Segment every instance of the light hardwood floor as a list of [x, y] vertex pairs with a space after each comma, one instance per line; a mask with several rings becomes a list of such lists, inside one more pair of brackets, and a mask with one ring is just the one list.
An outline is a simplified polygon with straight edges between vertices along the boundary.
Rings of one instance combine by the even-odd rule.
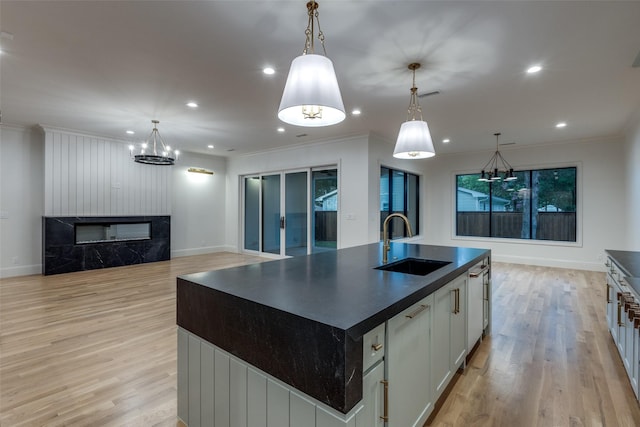
[[[37, 275], [0, 280], [0, 426], [176, 426], [176, 362], [175, 277], [182, 274], [262, 261], [258, 258], [233, 254], [211, 254], [143, 265], [44, 277]], [[430, 423], [434, 426], [640, 426], [640, 411], [606, 326], [605, 316], [604, 273], [599, 273], [495, 263], [493, 270], [493, 333], [479, 347], [466, 369], [458, 378], [441, 408]]]

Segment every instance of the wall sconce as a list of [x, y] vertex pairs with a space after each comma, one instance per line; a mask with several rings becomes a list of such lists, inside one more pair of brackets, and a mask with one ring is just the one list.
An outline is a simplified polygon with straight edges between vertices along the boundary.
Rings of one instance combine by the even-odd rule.
[[191, 173], [197, 173], [202, 174], [213, 175], [214, 173], [215, 172], [202, 168], [189, 167], [187, 171]]

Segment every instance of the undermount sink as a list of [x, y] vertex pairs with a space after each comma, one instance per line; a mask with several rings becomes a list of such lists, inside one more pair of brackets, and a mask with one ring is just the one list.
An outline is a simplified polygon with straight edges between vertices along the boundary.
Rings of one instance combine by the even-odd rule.
[[376, 267], [374, 269], [397, 272], [408, 274], [424, 276], [437, 270], [451, 263], [452, 262], [435, 260], [414, 258], [408, 258]]

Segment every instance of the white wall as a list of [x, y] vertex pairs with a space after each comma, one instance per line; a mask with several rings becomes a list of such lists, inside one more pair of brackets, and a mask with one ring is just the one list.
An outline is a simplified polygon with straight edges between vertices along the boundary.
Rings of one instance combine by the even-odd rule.
[[623, 139], [614, 139], [581, 141], [526, 148], [516, 148], [500, 150], [506, 159], [517, 169], [569, 166], [578, 165], [578, 244], [570, 244], [503, 239], [455, 238], [455, 173], [476, 173], [492, 153], [488, 152], [440, 156], [425, 169], [427, 205], [424, 219], [428, 225], [424, 242], [429, 244], [467, 246], [489, 248], [495, 260], [518, 263], [595, 270], [602, 270], [603, 249], [624, 249], [626, 238], [625, 219], [623, 208], [629, 195], [626, 191], [624, 166]]
[[[505, 149], [503, 153], [516, 168], [579, 165], [580, 242], [576, 245], [541, 243], [540, 242], [486, 240], [454, 237], [454, 174], [476, 172], [492, 152], [437, 156], [431, 159], [408, 161], [394, 159], [392, 156], [393, 143], [369, 134], [229, 159], [185, 153], [172, 170], [167, 188], [170, 202], [167, 209], [172, 213], [172, 254], [175, 256], [214, 252], [222, 249], [240, 251], [240, 175], [305, 167], [339, 165], [340, 215], [338, 221], [340, 248], [378, 241], [379, 236], [379, 165], [393, 167], [421, 175], [422, 206], [421, 234], [418, 238], [422, 243], [492, 248], [495, 260], [602, 270], [600, 259], [604, 248], [640, 250], [640, 226], [633, 212], [640, 212], [640, 118], [634, 122], [625, 139], [594, 140], [534, 147]], [[0, 128], [0, 277], [38, 273], [41, 271], [41, 217], [45, 212], [45, 184], [51, 184], [46, 178], [44, 134], [36, 130], [2, 126]], [[125, 205], [103, 195], [102, 210], [91, 208], [85, 215], [151, 214], [143, 209], [120, 210]], [[201, 176], [207, 180], [197, 184], [185, 171], [188, 166], [203, 167], [216, 172], [213, 176]], [[103, 191], [124, 190], [124, 183], [117, 170], [102, 181], [109, 184]], [[80, 212], [69, 207], [69, 203], [53, 202], [57, 196], [51, 197], [51, 214]], [[51, 177], [59, 181], [63, 187], [48, 193], [63, 195], [65, 182], [67, 186], [76, 179]], [[120, 148], [128, 162], [128, 150], [120, 146], [111, 147], [117, 151]], [[121, 189], [113, 189], [112, 178], [116, 177]]]
[[44, 146], [42, 133], [38, 130], [0, 125], [0, 277], [36, 274], [41, 273], [42, 233], [42, 214], [44, 210]]
[[119, 141], [45, 127], [45, 216], [117, 216], [140, 215], [171, 215], [171, 168], [135, 163], [130, 157], [128, 146], [124, 141]]
[[419, 211], [421, 213], [420, 218], [420, 227], [419, 234], [412, 239], [405, 239], [405, 241], [421, 240], [427, 235], [429, 224], [424, 221], [425, 216], [424, 213], [429, 200], [429, 196], [425, 189], [425, 182], [426, 180], [425, 171], [429, 169], [432, 164], [438, 161], [438, 156], [426, 159], [406, 160], [397, 159], [393, 157], [393, 151], [396, 143], [386, 141], [375, 134], [371, 134], [369, 140], [369, 177], [370, 182], [369, 191], [370, 206], [368, 211], [375, 217], [373, 221], [370, 221], [369, 234], [368, 238], [370, 242], [377, 242], [380, 238], [380, 170], [381, 166], [385, 166], [419, 175], [419, 184], [421, 192]]
[[[172, 225], [171, 245], [172, 249], [172, 256], [183, 256], [207, 253], [220, 251], [225, 249], [225, 213], [226, 159], [222, 157], [195, 154], [186, 152], [181, 154], [178, 162], [173, 166]], [[203, 168], [214, 172], [213, 175], [186, 172], [189, 167]]]
[[[44, 132], [39, 128], [28, 129], [1, 125], [0, 133], [0, 277], [6, 277], [41, 273], [42, 251], [42, 216], [95, 216], [172, 215], [172, 256], [214, 252], [224, 248], [225, 211], [226, 159], [219, 157], [183, 153], [174, 167], [137, 164], [130, 159], [127, 143], [120, 141], [51, 128]], [[186, 174], [188, 166], [202, 167], [215, 171], [213, 176]]]
[[640, 251], [640, 110], [639, 110], [632, 120], [625, 143], [626, 175], [625, 180], [627, 188], [627, 203], [625, 207], [626, 219], [626, 233], [627, 239], [626, 246], [628, 250]]
[[232, 158], [228, 162], [226, 213], [226, 240], [229, 250], [241, 251], [240, 228], [242, 219], [240, 194], [241, 176], [254, 173], [273, 172], [308, 167], [338, 165], [339, 204], [338, 233], [339, 247], [343, 248], [368, 243], [369, 211], [368, 135], [317, 143]]

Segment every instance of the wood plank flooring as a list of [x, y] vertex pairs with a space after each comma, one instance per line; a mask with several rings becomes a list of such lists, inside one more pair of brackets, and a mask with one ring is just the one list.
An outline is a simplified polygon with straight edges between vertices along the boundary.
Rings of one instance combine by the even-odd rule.
[[175, 303], [176, 276], [191, 272], [196, 272], [262, 261], [260, 258], [227, 253], [179, 258], [164, 262], [50, 276], [26, 276], [0, 280], [0, 426], [176, 426], [176, 326]]
[[[172, 259], [166, 262], [52, 276], [26, 276], [0, 280], [0, 426], [176, 426], [176, 364], [175, 277], [182, 274], [262, 261], [263, 259], [235, 254], [222, 253]], [[494, 263], [493, 273], [493, 329], [491, 337], [483, 341], [430, 424], [437, 426], [640, 426], [640, 410], [606, 326], [605, 316], [604, 273]]]
[[640, 426], [640, 410], [614, 344], [606, 326], [605, 307], [605, 274], [574, 270], [494, 263], [493, 272], [493, 330], [490, 338], [484, 340], [431, 423], [435, 426]]

